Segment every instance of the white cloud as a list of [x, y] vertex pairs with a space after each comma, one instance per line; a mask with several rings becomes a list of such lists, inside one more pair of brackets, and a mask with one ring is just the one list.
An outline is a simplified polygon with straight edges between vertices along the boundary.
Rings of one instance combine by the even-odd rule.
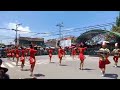
[[[20, 30], [19, 34], [20, 33], [21, 34], [25, 34], [31, 32], [30, 27], [26, 26], [24, 28], [21, 24], [19, 27], [18, 25], [18, 30]], [[11, 29], [16, 29], [16, 23], [8, 23], [8, 28]]]
[[[10, 30], [6, 30], [9, 29], [16, 29], [16, 23], [10, 22], [11, 23], [6, 23], [2, 26], [0, 27], [7, 28], [5, 29], [0, 29], [0, 33], [1, 31], [0, 36], [1, 37], [0, 40], [2, 40], [3, 43], [8, 44], [11, 42], [14, 43], [15, 35], [16, 34], [15, 31]], [[24, 26], [24, 28], [21, 24], [18, 28], [19, 31], [20, 29], [20, 32], [18, 32], [18, 37], [20, 33], [20, 36], [27, 37], [31, 36], [33, 33], [28, 33], [31, 32], [30, 27], [28, 26]], [[23, 32], [22, 33], [22, 31], [23, 31]]]

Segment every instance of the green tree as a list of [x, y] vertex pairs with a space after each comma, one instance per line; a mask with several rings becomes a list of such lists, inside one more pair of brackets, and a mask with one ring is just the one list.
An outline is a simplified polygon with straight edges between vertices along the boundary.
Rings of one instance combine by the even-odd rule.
[[116, 16], [116, 21], [115, 25], [112, 26], [112, 31], [120, 33], [120, 12], [119, 11], [119, 16], [117, 18]]

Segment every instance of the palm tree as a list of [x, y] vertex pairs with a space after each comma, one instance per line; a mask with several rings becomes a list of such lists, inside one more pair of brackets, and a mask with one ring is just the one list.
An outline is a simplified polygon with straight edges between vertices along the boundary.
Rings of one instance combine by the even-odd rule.
[[112, 31], [120, 33], [120, 12], [119, 11], [119, 16], [117, 17], [116, 18], [116, 24], [112, 26]]

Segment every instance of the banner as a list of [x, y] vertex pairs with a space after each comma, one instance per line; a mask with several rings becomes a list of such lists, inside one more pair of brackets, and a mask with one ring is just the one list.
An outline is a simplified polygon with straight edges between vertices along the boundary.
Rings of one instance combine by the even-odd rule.
[[71, 46], [71, 40], [70, 39], [68, 40], [61, 40], [60, 42], [60, 46], [63, 47], [67, 47]]

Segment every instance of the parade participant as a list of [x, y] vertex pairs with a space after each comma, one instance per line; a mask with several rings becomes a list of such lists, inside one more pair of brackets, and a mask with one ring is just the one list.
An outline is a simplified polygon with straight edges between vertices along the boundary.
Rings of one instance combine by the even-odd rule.
[[15, 55], [15, 51], [14, 46], [11, 50], [11, 55], [13, 59], [14, 62]]
[[6, 51], [8, 60], [10, 60], [11, 55], [10, 48], [7, 48]]
[[50, 62], [51, 64], [51, 60], [53, 51], [51, 47], [49, 47], [48, 53], [49, 53]]
[[16, 66], [18, 66], [19, 59], [20, 53], [20, 49], [19, 51], [18, 46], [15, 47], [15, 52], [17, 61], [16, 62]]
[[31, 69], [30, 68], [31, 73], [30, 76], [33, 76], [33, 72], [35, 65], [36, 61], [35, 57], [35, 53], [37, 53], [37, 49], [36, 51], [33, 47], [33, 45], [30, 45], [30, 51], [29, 49], [30, 56], [29, 61], [30, 59]]
[[105, 74], [106, 64], [110, 64], [110, 61], [108, 59], [110, 51], [107, 47], [106, 49], [106, 43], [109, 43], [107, 41], [103, 41], [102, 46], [103, 47], [99, 49], [100, 54], [99, 52], [100, 56], [101, 58], [102, 56], [102, 60], [100, 57], [99, 64], [99, 68], [101, 69], [102, 75], [103, 77]]
[[25, 50], [22, 46], [21, 48], [21, 55], [20, 59], [21, 63], [21, 69], [22, 71], [25, 63]]
[[118, 59], [120, 55], [120, 49], [118, 47], [118, 43], [115, 43], [115, 48], [112, 52], [114, 55], [113, 59], [115, 63], [115, 67], [117, 67], [118, 61]]
[[63, 56], [65, 57], [66, 52], [64, 47], [63, 49]]
[[59, 60], [59, 65], [61, 65], [61, 63], [63, 55], [63, 50], [60, 45], [58, 51], [58, 55], [60, 62]]
[[74, 46], [72, 49], [72, 53], [73, 61], [76, 56], [76, 50]]
[[25, 48], [25, 56], [27, 60], [28, 52], [29, 54], [29, 49], [27, 48]]
[[80, 68], [78, 69], [83, 70], [84, 61], [85, 59], [84, 52], [87, 48], [88, 47], [84, 47], [83, 43], [81, 43], [79, 49], [78, 47], [79, 54], [79, 58], [81, 62], [80, 63]]

